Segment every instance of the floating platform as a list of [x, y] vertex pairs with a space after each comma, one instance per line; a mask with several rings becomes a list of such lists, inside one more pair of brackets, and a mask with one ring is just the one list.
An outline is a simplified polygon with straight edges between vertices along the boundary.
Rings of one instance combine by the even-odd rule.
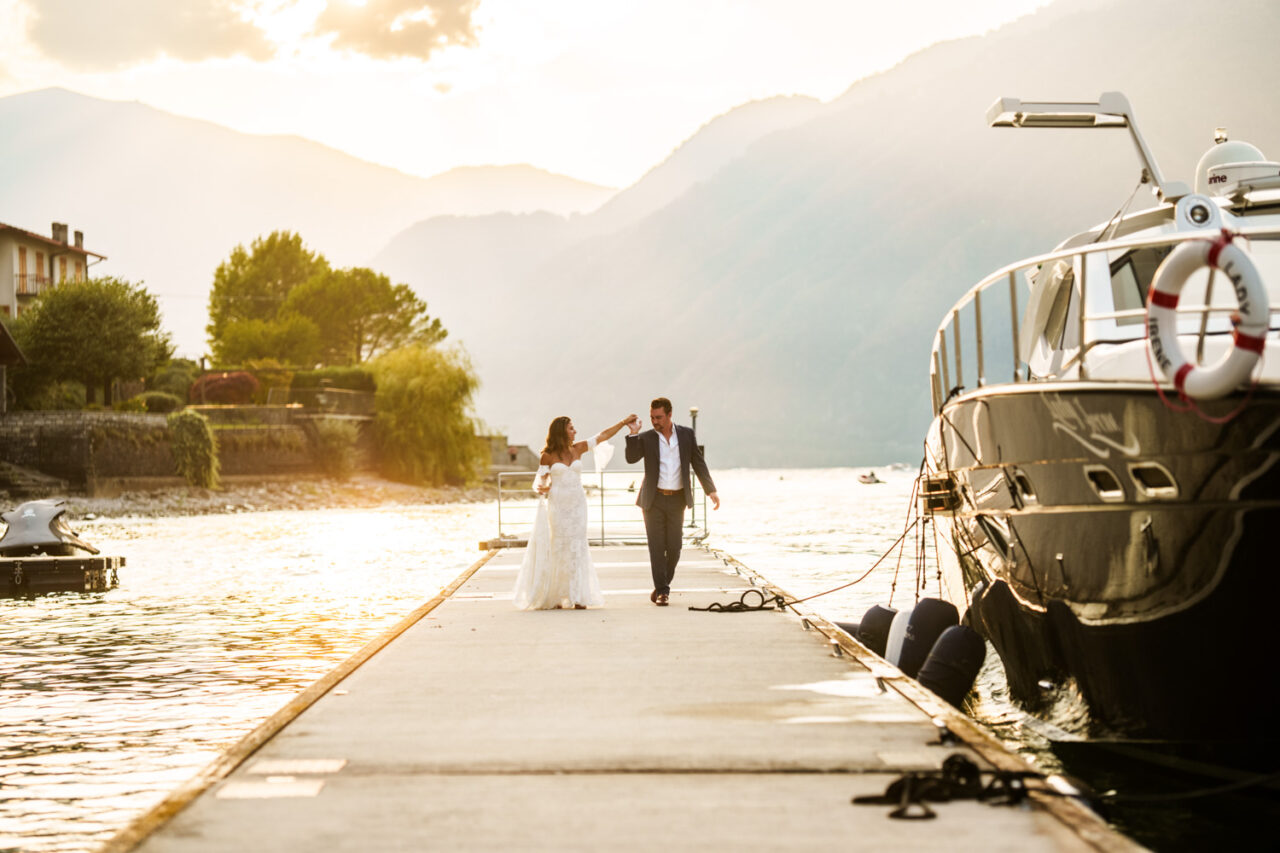
[[91, 592], [107, 590], [118, 585], [118, 570], [125, 565], [125, 558], [97, 556], [32, 556], [0, 558], [0, 596], [9, 596], [61, 591]]
[[[248, 850], [579, 850], [642, 851], [903, 849], [1009, 851], [1139, 850], [1076, 800], [1055, 795], [1048, 784], [1032, 778], [1022, 805], [992, 805], [973, 800], [931, 804], [933, 820], [892, 820], [892, 805], [852, 805], [853, 796], [878, 795], [905, 773], [935, 771], [958, 752], [988, 772], [1031, 770], [966, 718], [817, 615], [789, 611], [699, 612], [688, 609], [739, 600], [747, 590], [775, 590], [737, 562], [687, 546], [666, 609], [651, 604], [647, 552], [639, 547], [592, 548], [607, 606], [583, 611], [516, 611], [510, 597], [523, 552], [493, 550], [437, 596], [306, 691], [106, 845], [110, 853], [238, 853]], [[939, 738], [942, 724], [956, 739]]]

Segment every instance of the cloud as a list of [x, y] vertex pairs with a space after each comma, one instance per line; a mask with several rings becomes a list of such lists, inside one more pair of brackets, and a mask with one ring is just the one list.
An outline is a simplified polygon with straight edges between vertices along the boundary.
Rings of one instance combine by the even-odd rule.
[[243, 55], [255, 59], [268, 59], [275, 50], [262, 31], [242, 18], [239, 10], [243, 4], [232, 0], [112, 0], [108, 2], [77, 0], [26, 0], [31, 13], [28, 30], [29, 38], [44, 54], [68, 66], [88, 70], [107, 70], [146, 62], [164, 55], [188, 61]]
[[451, 45], [472, 46], [476, 45], [476, 32], [472, 17], [480, 0], [368, 0], [362, 6], [345, 0], [330, 0], [316, 21], [314, 34], [321, 36], [334, 35], [332, 47], [343, 48], [375, 58], [411, 57], [426, 60], [437, 50]]

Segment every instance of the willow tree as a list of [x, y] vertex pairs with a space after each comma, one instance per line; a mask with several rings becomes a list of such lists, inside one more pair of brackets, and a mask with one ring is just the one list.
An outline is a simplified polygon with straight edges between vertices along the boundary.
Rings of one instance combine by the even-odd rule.
[[377, 381], [375, 433], [380, 467], [385, 476], [405, 482], [432, 484], [460, 484], [472, 478], [482, 458], [481, 447], [476, 437], [475, 423], [471, 416], [471, 404], [479, 383], [465, 354], [459, 349], [450, 350], [421, 344], [414, 344], [386, 353], [369, 363]]

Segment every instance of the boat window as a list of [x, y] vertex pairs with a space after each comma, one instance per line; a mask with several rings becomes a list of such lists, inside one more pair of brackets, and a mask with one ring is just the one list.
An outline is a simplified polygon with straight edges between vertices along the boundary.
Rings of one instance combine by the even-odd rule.
[[1144, 463], [1132, 463], [1129, 467], [1130, 473], [1140, 493], [1151, 498], [1176, 498], [1178, 494], [1178, 487], [1170, 471], [1158, 463], [1146, 462]]
[[1015, 470], [1013, 474], [1013, 479], [1020, 497], [1023, 503], [1037, 503], [1037, 498], [1035, 490], [1026, 474], [1020, 470]]
[[[1114, 309], [1118, 311], [1140, 310], [1144, 308], [1144, 294], [1138, 283], [1133, 261], [1127, 257], [1122, 261], [1111, 266], [1111, 280]], [[1117, 318], [1115, 322], [1120, 326], [1142, 324], [1145, 318], [1139, 316]]]
[[1054, 282], [1049, 286], [1056, 286], [1053, 303], [1045, 323], [1044, 332], [1045, 339], [1052, 347], [1057, 348], [1061, 347], [1074, 284], [1074, 272], [1068, 267], [1059, 282]]
[[1106, 465], [1085, 465], [1084, 470], [1089, 482], [1095, 492], [1104, 501], [1122, 501], [1125, 496], [1123, 488], [1113, 472]]
[[[1141, 309], [1145, 308], [1147, 294], [1157, 269], [1172, 250], [1173, 246], [1165, 245], [1131, 250], [1110, 264], [1114, 305], [1117, 311]], [[1117, 319], [1118, 325], [1142, 324], [1143, 317]]]

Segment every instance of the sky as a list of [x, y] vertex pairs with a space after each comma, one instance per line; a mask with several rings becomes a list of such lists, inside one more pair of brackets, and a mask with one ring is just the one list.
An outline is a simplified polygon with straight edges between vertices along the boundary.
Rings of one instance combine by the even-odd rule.
[[524, 163], [609, 187], [631, 185], [710, 119], [750, 100], [795, 93], [830, 101], [858, 81], [937, 41], [982, 33], [1048, 4], [1046, 0], [875, 0], [321, 0], [0, 0], [0, 96], [55, 86], [110, 100], [137, 101], [180, 115], [209, 120], [244, 132], [300, 135], [376, 163], [426, 177], [457, 166]]

